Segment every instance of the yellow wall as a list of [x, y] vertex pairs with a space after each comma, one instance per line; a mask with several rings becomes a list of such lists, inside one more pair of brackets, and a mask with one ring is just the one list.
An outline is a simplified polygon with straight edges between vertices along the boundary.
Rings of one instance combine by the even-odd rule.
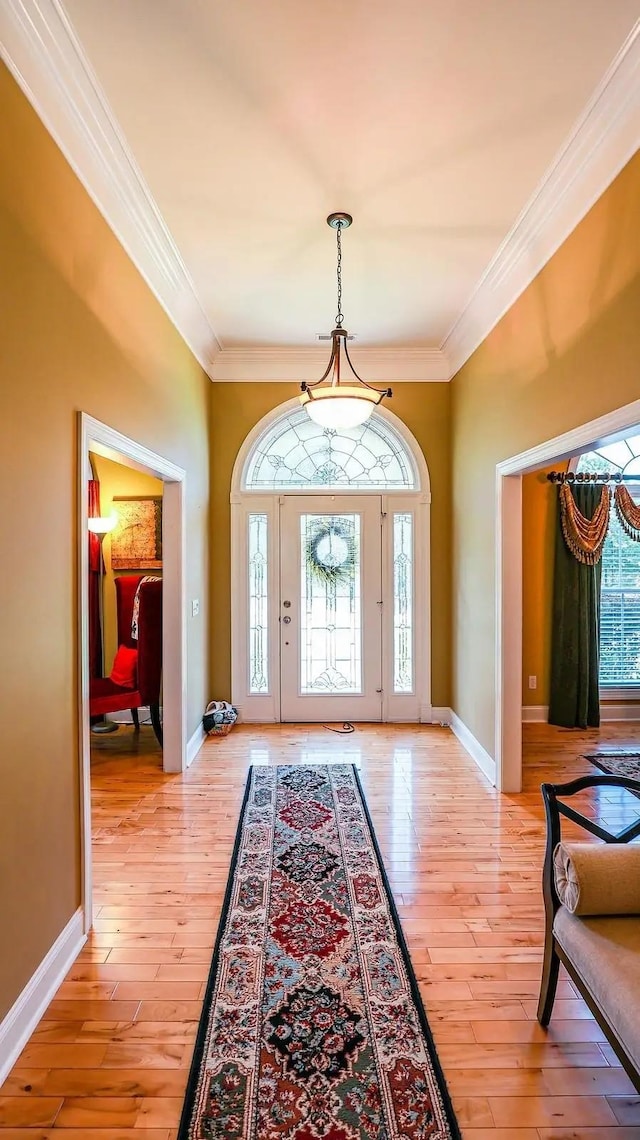
[[[211, 387], [211, 498], [212, 512], [211, 553], [212, 670], [211, 695], [218, 699], [229, 699], [231, 695], [230, 650], [231, 623], [230, 610], [230, 489], [233, 466], [240, 447], [249, 432], [261, 418], [275, 407], [299, 393], [298, 385], [286, 383], [214, 383]], [[434, 706], [450, 705], [450, 560], [451, 556], [450, 483], [450, 384], [397, 383], [393, 385], [393, 397], [389, 406], [414, 434], [424, 453], [430, 472], [432, 499], [431, 511], [432, 589], [432, 699]]]
[[[2, 656], [0, 774], [0, 1019], [8, 1010], [80, 904], [77, 613], [76, 549], [77, 543], [77, 412], [82, 409], [187, 469], [187, 595], [206, 599], [208, 574], [208, 380], [87, 195], [6, 69], [0, 64], [0, 312], [3, 316], [0, 361], [0, 456], [2, 461], [0, 551], [0, 643]], [[198, 619], [188, 619], [188, 732], [196, 729], [205, 701], [209, 641], [205, 605]]]
[[[556, 534], [557, 487], [548, 482], [546, 476], [549, 470], [565, 471], [568, 464], [564, 461], [525, 476], [522, 481], [523, 507], [523, 684], [522, 705], [549, 705], [553, 585], [554, 557]], [[528, 678], [531, 674], [537, 676], [537, 686], [534, 691], [528, 688]]]
[[[100, 498], [101, 513], [107, 517], [113, 510], [117, 515], [117, 503], [112, 502], [115, 497], [158, 496], [163, 495], [163, 483], [159, 479], [92, 453], [91, 461], [95, 476], [100, 482]], [[151, 574], [162, 577], [162, 569], [157, 569], [113, 572], [111, 564], [111, 542], [113, 531], [103, 538], [104, 572], [103, 588], [104, 604], [104, 650], [105, 674], [109, 675], [117, 648], [117, 617], [114, 578], [129, 574]]]
[[452, 386], [453, 536], [453, 708], [484, 748], [493, 756], [495, 707], [495, 467], [498, 462], [637, 399], [640, 393], [640, 155], [636, 155], [573, 233], [455, 377]]

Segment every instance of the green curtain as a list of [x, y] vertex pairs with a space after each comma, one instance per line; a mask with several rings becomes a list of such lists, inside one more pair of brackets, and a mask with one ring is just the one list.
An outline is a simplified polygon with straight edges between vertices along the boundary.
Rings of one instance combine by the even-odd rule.
[[[580, 563], [568, 549], [563, 537], [558, 506], [556, 531], [549, 723], [565, 727], [598, 727], [600, 723], [599, 690], [599, 647], [601, 560], [594, 566]], [[586, 518], [591, 519], [601, 497], [602, 488], [594, 485], [576, 485], [571, 487], [577, 507]]]

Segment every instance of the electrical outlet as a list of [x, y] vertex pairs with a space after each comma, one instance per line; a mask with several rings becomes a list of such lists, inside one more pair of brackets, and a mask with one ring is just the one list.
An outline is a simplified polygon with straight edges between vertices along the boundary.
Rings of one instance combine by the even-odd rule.
[[192, 616], [195, 617], [199, 615], [200, 610], [200, 606], [199, 599], [193, 599], [191, 604]]
[[535, 690], [537, 687], [537, 675], [529, 675], [528, 680], [528, 686], [530, 690]]

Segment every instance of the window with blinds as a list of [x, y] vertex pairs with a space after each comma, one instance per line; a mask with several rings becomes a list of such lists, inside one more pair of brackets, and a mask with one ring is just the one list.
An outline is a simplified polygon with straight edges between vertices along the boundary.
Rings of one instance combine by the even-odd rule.
[[612, 512], [609, 531], [605, 544], [602, 561], [602, 580], [600, 630], [600, 681], [602, 685], [640, 686], [640, 545], [625, 534], [621, 527], [616, 514]]
[[[626, 687], [640, 688], [640, 545], [625, 534], [612, 508], [609, 531], [605, 543], [602, 560], [601, 610], [600, 617], [600, 665], [599, 676], [601, 685], [619, 688]], [[636, 436], [581, 456], [576, 467], [577, 471], [621, 472], [636, 475], [640, 453], [640, 437]], [[630, 486], [632, 494], [637, 501], [639, 487]]]

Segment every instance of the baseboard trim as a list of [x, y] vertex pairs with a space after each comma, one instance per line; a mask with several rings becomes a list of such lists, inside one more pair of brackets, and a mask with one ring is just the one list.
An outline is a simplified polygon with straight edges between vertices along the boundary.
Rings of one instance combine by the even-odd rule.
[[200, 750], [206, 738], [206, 734], [201, 723], [200, 723], [192, 735], [187, 744], [186, 755], [186, 768], [190, 766]]
[[548, 719], [548, 706], [544, 705], [532, 705], [528, 706], [522, 706], [522, 723], [546, 723]]
[[457, 714], [453, 710], [449, 710], [451, 717], [450, 722], [452, 730], [460, 742], [475, 762], [482, 773], [495, 788], [496, 785], [496, 768], [495, 761], [475, 737]]
[[[640, 703], [621, 702], [601, 702], [600, 709], [600, 715], [601, 723], [620, 722], [635, 722], [640, 721]], [[522, 723], [547, 723], [549, 710], [547, 705], [539, 705], [535, 706], [522, 706]]]
[[640, 721], [640, 704], [620, 703], [601, 703], [600, 710], [601, 722], [624, 721]]
[[424, 723], [430, 723], [451, 726], [452, 716], [452, 711], [449, 707], [435, 706], [429, 707], [429, 715], [422, 715], [420, 720]]
[[64, 928], [0, 1025], [0, 1086], [4, 1082], [46, 1008], [53, 997], [85, 942], [87, 937], [83, 930], [83, 911], [79, 908]]
[[[112, 721], [115, 723], [125, 725], [133, 725], [133, 718], [130, 708], [113, 713], [105, 714], [105, 720]], [[140, 725], [151, 725], [151, 716], [149, 706], [140, 706], [137, 711]]]

